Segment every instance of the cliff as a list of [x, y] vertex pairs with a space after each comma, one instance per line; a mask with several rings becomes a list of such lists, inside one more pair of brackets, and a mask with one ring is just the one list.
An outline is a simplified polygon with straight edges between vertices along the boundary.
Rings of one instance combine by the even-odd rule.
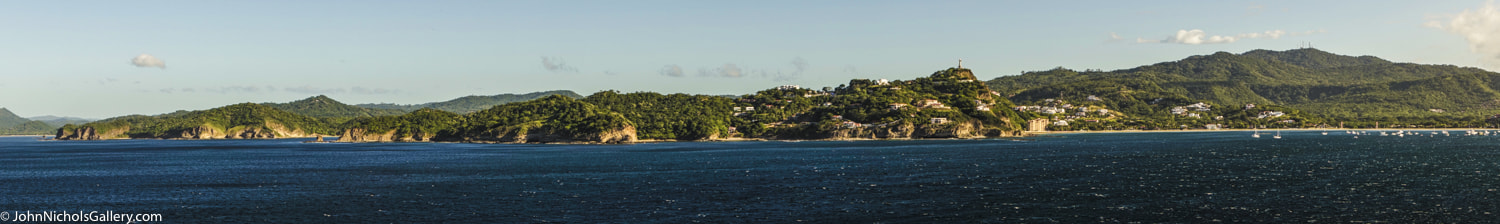
[[125, 139], [124, 133], [129, 131], [129, 127], [124, 127], [112, 129], [107, 129], [102, 133], [94, 127], [75, 127], [71, 125], [66, 125], [65, 127], [59, 128], [55, 136], [54, 140], [97, 140], [120, 139]]
[[283, 111], [263, 105], [244, 103], [201, 111], [182, 111], [174, 113], [154, 116], [134, 115], [112, 118], [79, 125], [67, 125], [57, 130], [56, 140], [92, 140], [138, 138], [161, 139], [258, 139], [311, 137], [326, 130], [322, 123], [312, 118]]

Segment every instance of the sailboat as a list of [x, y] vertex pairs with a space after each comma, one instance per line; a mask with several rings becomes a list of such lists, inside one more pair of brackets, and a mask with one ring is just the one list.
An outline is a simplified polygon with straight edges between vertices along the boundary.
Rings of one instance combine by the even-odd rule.
[[1272, 139], [1281, 139], [1280, 131], [1278, 130], [1276, 135], [1272, 137], [1274, 138]]
[[1252, 135], [1253, 138], [1260, 138], [1260, 136], [1258, 132], [1258, 129], [1255, 129], [1255, 131]]

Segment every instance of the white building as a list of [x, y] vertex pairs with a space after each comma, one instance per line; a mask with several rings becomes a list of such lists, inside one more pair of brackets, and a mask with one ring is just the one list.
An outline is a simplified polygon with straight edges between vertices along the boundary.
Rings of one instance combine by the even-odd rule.
[[889, 85], [889, 80], [885, 79], [880, 79], [876, 80], [876, 85]]
[[1057, 121], [1052, 123], [1052, 125], [1057, 126], [1067, 126], [1069, 125], [1067, 121], [1065, 120], [1059, 120]]
[[776, 88], [779, 90], [795, 90], [800, 89], [800, 86], [798, 85], [783, 85]]
[[1187, 109], [1183, 107], [1179, 106], [1180, 107], [1175, 107], [1170, 109], [1170, 112], [1173, 114], [1180, 115], [1184, 115], [1187, 111]]

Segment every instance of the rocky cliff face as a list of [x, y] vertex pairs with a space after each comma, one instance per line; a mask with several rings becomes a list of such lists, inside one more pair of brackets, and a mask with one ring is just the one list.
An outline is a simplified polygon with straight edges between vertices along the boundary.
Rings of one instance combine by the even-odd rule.
[[125, 126], [102, 133], [93, 127], [82, 127], [70, 130], [60, 128], [55, 139], [60, 140], [94, 140], [140, 138], [179, 139], [262, 139], [285, 138], [313, 137], [304, 131], [297, 129], [290, 129], [276, 122], [266, 121], [263, 127], [233, 127], [226, 130], [206, 124], [195, 127], [173, 131], [168, 131], [168, 133], [154, 136], [125, 136], [130, 130], [130, 126]]
[[588, 141], [598, 143], [629, 143], [638, 141], [635, 127], [627, 125], [620, 128], [599, 133], [589, 136]]
[[925, 138], [969, 138], [1018, 136], [1018, 132], [995, 131], [991, 133], [982, 132], [982, 124], [975, 122], [965, 122], [961, 123], [927, 124], [916, 125], [912, 124], [894, 124], [886, 126], [881, 126], [857, 128], [842, 128], [828, 132], [827, 138], [832, 139], [902, 139]]
[[392, 130], [385, 132], [371, 132], [362, 128], [352, 128], [350, 129], [346, 129], [339, 137], [338, 142], [391, 142], [396, 141], [395, 135], [397, 130]]
[[96, 140], [119, 139], [128, 138], [122, 135], [129, 130], [128, 126], [113, 130], [109, 130], [102, 133], [93, 127], [83, 127], [70, 130], [62, 129], [60, 128], [54, 139], [57, 140]]
[[980, 124], [974, 122], [965, 122], [961, 123], [955, 122], [956, 123], [934, 124], [929, 124], [921, 126], [914, 134], [917, 138], [965, 138], [984, 137], [978, 133]]
[[572, 136], [559, 133], [555, 131], [522, 127], [503, 128], [492, 132], [494, 136], [472, 137], [463, 138], [468, 142], [503, 143], [609, 143], [613, 144], [618, 143], [631, 143], [638, 140], [636, 129], [632, 126], [626, 125], [617, 128], [596, 133], [588, 133], [576, 138]]

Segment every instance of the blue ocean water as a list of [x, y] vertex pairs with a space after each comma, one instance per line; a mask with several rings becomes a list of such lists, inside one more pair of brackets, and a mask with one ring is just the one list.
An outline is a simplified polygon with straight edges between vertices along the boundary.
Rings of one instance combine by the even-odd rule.
[[1500, 217], [1500, 136], [1352, 136], [1343, 133], [1283, 132], [1284, 139], [1250, 138], [1250, 132], [1186, 132], [1047, 135], [1020, 139], [959, 140], [667, 143], [614, 145], [377, 144], [303, 144], [298, 140], [201, 140], [38, 141], [21, 137], [0, 138], [0, 211], [113, 211], [117, 213], [161, 213], [167, 222], [537, 223], [542, 222], [610, 223], [786, 223], [946, 223], [1215, 222], [1486, 222]]

